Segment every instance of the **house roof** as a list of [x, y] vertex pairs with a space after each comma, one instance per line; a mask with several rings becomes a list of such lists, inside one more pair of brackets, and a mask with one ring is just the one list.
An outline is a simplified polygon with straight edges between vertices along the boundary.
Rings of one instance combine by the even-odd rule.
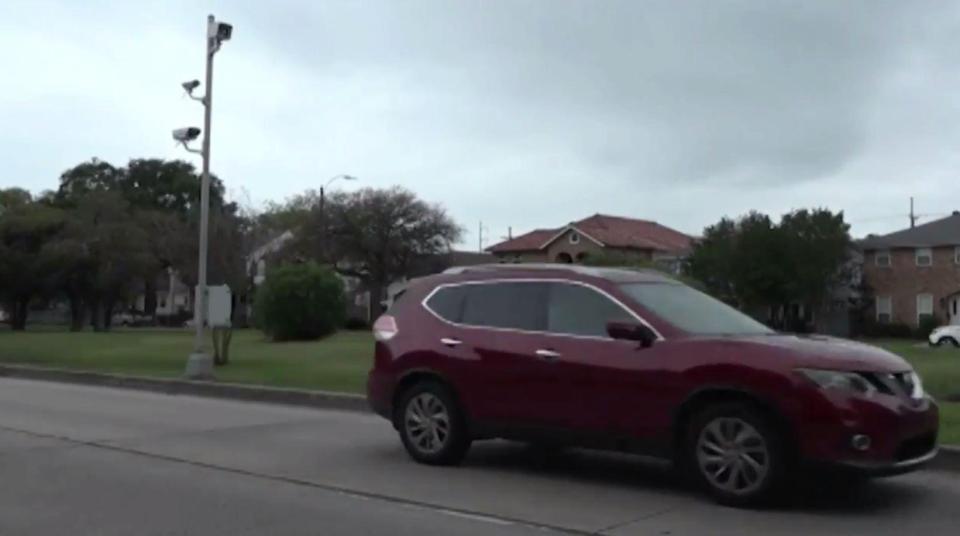
[[530, 251], [542, 250], [570, 229], [575, 229], [586, 237], [606, 247], [645, 249], [672, 252], [689, 251], [694, 238], [653, 221], [598, 214], [589, 217], [560, 228], [552, 229], [538, 229], [504, 242], [491, 246], [488, 251], [496, 253]]
[[870, 250], [903, 247], [925, 247], [947, 245], [960, 245], [960, 211], [955, 211], [950, 216], [913, 227], [881, 236], [871, 235], [859, 242], [860, 247], [865, 250]]

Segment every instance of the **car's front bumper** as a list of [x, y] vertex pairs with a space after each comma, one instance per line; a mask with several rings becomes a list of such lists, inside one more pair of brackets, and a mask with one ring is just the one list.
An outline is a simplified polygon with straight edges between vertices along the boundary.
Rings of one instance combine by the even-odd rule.
[[[801, 457], [816, 464], [848, 469], [863, 474], [877, 476], [901, 474], [918, 469], [936, 456], [939, 421], [939, 409], [929, 396], [919, 400], [909, 400], [902, 397], [878, 396], [871, 399], [844, 397], [840, 395], [824, 395], [817, 400], [809, 398], [803, 410], [804, 423], [798, 431]], [[855, 448], [853, 440], [854, 436], [867, 436], [870, 445], [864, 449]]]
[[927, 453], [917, 457], [905, 460], [893, 462], [885, 462], [856, 460], [833, 462], [830, 464], [833, 468], [866, 476], [875, 477], [893, 476], [908, 473], [922, 468], [934, 459], [938, 453], [938, 448], [935, 447]]

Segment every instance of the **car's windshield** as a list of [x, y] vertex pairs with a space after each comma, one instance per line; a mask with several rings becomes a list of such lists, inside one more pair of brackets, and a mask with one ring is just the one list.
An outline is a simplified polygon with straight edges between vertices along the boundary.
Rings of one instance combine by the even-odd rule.
[[710, 296], [685, 285], [670, 283], [632, 283], [620, 285], [623, 291], [644, 308], [680, 329], [689, 333], [701, 335], [768, 334], [773, 333], [770, 328], [720, 301]]

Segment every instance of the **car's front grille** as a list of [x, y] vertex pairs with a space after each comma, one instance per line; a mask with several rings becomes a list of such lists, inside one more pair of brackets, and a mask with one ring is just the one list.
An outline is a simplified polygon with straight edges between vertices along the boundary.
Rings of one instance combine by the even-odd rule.
[[896, 452], [896, 461], [903, 461], [918, 458], [927, 454], [935, 448], [936, 442], [936, 433], [929, 433], [912, 438], [905, 441], [900, 445]]

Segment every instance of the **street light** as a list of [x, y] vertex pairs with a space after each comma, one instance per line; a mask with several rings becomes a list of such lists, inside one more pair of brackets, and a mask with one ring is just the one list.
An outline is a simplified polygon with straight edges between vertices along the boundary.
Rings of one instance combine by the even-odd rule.
[[196, 331], [193, 351], [188, 358], [184, 375], [191, 379], [209, 379], [213, 377], [213, 359], [205, 350], [205, 328], [207, 316], [207, 274], [210, 168], [210, 153], [213, 69], [213, 57], [224, 41], [229, 40], [232, 36], [233, 25], [217, 21], [213, 15], [209, 15], [207, 19], [206, 48], [205, 56], [206, 66], [205, 78], [206, 94], [202, 97], [197, 97], [192, 93], [201, 85], [197, 79], [185, 82], [181, 85], [190, 97], [202, 103], [204, 107], [204, 120], [202, 149], [198, 150], [190, 147], [188, 143], [196, 139], [201, 133], [200, 129], [192, 127], [178, 129], [173, 131], [173, 138], [191, 152], [201, 154], [203, 159], [200, 207], [201, 208], [199, 238], [198, 271], [197, 288], [194, 307], [194, 322]]
[[325, 185], [321, 186], [320, 191], [320, 202], [319, 206], [320, 212], [321, 240], [321, 247], [320, 254], [324, 257], [322, 260], [326, 261], [326, 229], [325, 204], [325, 189], [338, 180], [353, 181], [358, 180], [357, 177], [347, 174], [339, 174], [330, 178]]

